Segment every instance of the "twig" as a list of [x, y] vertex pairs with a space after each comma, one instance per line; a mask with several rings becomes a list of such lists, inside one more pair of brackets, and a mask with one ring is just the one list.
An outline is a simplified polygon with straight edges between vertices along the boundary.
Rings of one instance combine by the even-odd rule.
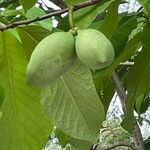
[[106, 148], [102, 147], [99, 147], [95, 150], [110, 150], [121, 146], [128, 147], [132, 149], [134, 149], [134, 148], [132, 143], [122, 142], [118, 142], [116, 143], [115, 143], [105, 147]]
[[137, 11], [137, 12], [141, 12], [143, 10], [143, 6], [139, 7], [139, 9]]
[[[127, 95], [126, 96], [126, 91], [123, 85], [122, 84], [122, 83], [118, 76], [115, 72], [113, 72], [112, 77], [112, 79], [115, 84], [117, 93], [120, 99], [123, 111], [124, 111], [125, 114], [126, 112], [126, 107], [125, 102]], [[133, 131], [134, 146], [135, 148], [133, 149], [138, 150], [143, 150], [145, 149], [144, 146], [143, 140], [139, 126], [136, 120], [134, 120], [134, 133]]]
[[[62, 14], [68, 12], [69, 8], [64, 8], [66, 9], [59, 10], [46, 14], [45, 15], [30, 19], [24, 20], [19, 21], [8, 24], [5, 26], [0, 27], [0, 31], [3, 31], [8, 29], [13, 28], [20, 25], [26, 25], [34, 22], [43, 20], [49, 18], [53, 16], [57, 16]], [[79, 10], [79, 9], [83, 8], [96, 4], [100, 2], [100, 0], [89, 0], [84, 2], [83, 2], [76, 5], [74, 7], [73, 11]]]

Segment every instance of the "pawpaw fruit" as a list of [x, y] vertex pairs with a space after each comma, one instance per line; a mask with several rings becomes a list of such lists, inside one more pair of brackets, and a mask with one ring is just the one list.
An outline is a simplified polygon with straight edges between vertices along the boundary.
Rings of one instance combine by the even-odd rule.
[[78, 57], [80, 61], [88, 67], [94, 70], [96, 70], [101, 69], [110, 65], [114, 59], [114, 50], [113, 46], [109, 40], [107, 39], [105, 35], [97, 30], [93, 29], [85, 29], [83, 30], [79, 30], [76, 38], [76, 42], [75, 44], [77, 57]]
[[27, 83], [31, 85], [40, 86], [47, 85], [52, 81], [58, 78], [71, 67], [74, 63], [76, 58], [75, 47], [75, 41], [73, 35], [69, 32], [58, 32], [50, 35], [43, 39], [35, 48], [31, 56], [29, 63], [27, 67]]

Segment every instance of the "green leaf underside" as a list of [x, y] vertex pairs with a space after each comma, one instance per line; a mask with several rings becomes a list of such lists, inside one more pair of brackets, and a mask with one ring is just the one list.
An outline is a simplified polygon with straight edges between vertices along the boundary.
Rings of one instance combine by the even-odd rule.
[[100, 127], [104, 118], [104, 109], [102, 104], [96, 92], [91, 75], [90, 70], [86, 68], [78, 63], [74, 65], [74, 66], [69, 72], [64, 75], [59, 79], [43, 90], [42, 98], [42, 102], [45, 107], [45, 108], [53, 123], [65, 133], [73, 137], [81, 140], [85, 140], [94, 142], [98, 136], [99, 130]]
[[2, 116], [0, 120], [0, 150], [25, 150], [29, 149], [36, 150], [41, 150], [44, 146], [48, 138], [51, 128], [49, 122], [42, 109], [39, 98], [39, 90], [30, 87], [26, 85], [25, 74], [27, 63], [26, 58], [21, 46], [20, 42], [9, 32], [0, 32], [0, 55], [1, 59], [0, 64], [0, 82], [4, 88], [5, 94], [5, 98], [1, 107], [0, 111], [2, 112]]

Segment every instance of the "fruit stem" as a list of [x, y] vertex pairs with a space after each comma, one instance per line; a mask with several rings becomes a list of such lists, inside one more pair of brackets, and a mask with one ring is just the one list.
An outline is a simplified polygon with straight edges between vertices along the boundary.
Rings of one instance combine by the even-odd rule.
[[78, 35], [77, 34], [77, 29], [75, 25], [74, 26], [73, 15], [74, 6], [72, 4], [69, 8], [69, 18], [70, 30], [69, 30], [72, 34], [74, 36]]
[[73, 12], [74, 6], [72, 6], [74, 5], [70, 6], [69, 11], [69, 20], [70, 28], [73, 30], [75, 27], [73, 19]]

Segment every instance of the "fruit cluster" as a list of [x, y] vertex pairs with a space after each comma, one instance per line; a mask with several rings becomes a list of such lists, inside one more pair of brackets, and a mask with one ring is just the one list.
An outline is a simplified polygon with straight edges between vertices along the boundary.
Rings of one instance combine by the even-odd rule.
[[114, 49], [111, 43], [105, 36], [105, 35], [98, 31], [94, 29], [87, 29], [83, 30], [79, 30], [77, 36], [75, 37], [70, 33], [72, 32], [58, 32], [48, 36], [41, 41], [36, 47], [31, 56], [30, 61], [27, 68], [27, 82], [32, 85], [43, 86], [43, 85], [47, 85], [54, 80], [59, 78], [62, 74], [69, 70], [74, 63], [77, 57], [84, 65], [85, 65], [91, 69], [96, 70], [101, 69], [110, 65], [112, 62], [114, 58]]

